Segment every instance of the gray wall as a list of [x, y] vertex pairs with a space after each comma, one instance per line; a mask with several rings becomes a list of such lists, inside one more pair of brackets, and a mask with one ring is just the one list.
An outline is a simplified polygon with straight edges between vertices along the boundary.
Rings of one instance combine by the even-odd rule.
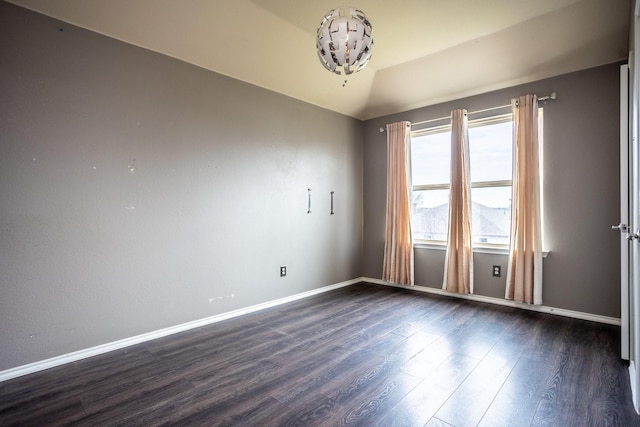
[[[610, 226], [619, 222], [619, 64], [612, 64], [533, 83], [446, 103], [370, 120], [365, 123], [364, 174], [364, 251], [363, 272], [365, 277], [380, 278], [383, 257], [385, 209], [386, 135], [378, 129], [398, 120], [422, 121], [449, 115], [452, 109], [463, 108], [472, 111], [508, 104], [511, 98], [528, 93], [536, 93], [541, 96], [557, 91], [558, 99], [544, 106], [544, 247], [551, 252], [544, 262], [543, 305], [615, 317], [620, 317], [619, 263], [620, 257], [618, 233], [611, 231]], [[504, 298], [504, 278], [492, 278], [491, 265], [501, 265], [506, 272], [507, 257], [503, 255], [474, 254], [475, 294]], [[415, 249], [416, 285], [441, 288], [445, 253], [437, 250]]]
[[[299, 293], [361, 276], [363, 126], [361, 122], [13, 6], [0, 1], [0, 370]], [[307, 215], [307, 187], [313, 190], [313, 212]], [[330, 191], [335, 191], [335, 215], [330, 216]], [[288, 277], [279, 278], [279, 265], [288, 265]]]

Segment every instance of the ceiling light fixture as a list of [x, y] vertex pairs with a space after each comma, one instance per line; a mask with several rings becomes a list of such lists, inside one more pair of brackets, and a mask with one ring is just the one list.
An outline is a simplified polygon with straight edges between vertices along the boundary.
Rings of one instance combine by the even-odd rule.
[[341, 69], [347, 75], [359, 71], [365, 67], [371, 56], [371, 50], [373, 45], [372, 26], [365, 14], [360, 10], [353, 7], [343, 7], [330, 10], [325, 15], [317, 30], [317, 38], [316, 45], [320, 61], [326, 69], [336, 74], [342, 74]]

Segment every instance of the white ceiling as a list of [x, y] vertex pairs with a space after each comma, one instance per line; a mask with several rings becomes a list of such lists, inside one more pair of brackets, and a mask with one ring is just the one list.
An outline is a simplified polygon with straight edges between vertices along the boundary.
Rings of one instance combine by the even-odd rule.
[[315, 51], [315, 32], [325, 12], [344, 3], [336, 0], [9, 0], [14, 3], [73, 24], [326, 108], [363, 120], [626, 59], [628, 52], [630, 0], [398, 0], [352, 0], [351, 4], [364, 11], [372, 23], [374, 43], [372, 59], [363, 71], [349, 76], [344, 87], [345, 77], [332, 74], [322, 67]]

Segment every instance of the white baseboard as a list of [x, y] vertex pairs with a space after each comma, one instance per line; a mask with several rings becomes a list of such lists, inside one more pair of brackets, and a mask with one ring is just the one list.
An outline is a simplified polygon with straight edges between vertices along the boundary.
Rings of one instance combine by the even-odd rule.
[[134, 345], [188, 330], [208, 325], [286, 303], [291, 302], [336, 289], [363, 282], [361, 278], [355, 279], [323, 287], [275, 300], [228, 312], [166, 328], [108, 343], [43, 360], [9, 369], [0, 372], [0, 383], [4, 381], [33, 373], [58, 366]]
[[576, 311], [571, 310], [540, 305], [535, 305], [520, 303], [510, 300], [471, 294], [467, 295], [452, 293], [441, 289], [422, 286], [407, 286], [397, 285], [378, 279], [362, 277], [362, 282], [377, 284], [412, 290], [416, 291], [441, 295], [476, 301], [493, 304], [512, 307], [562, 316], [601, 323], [619, 326], [621, 325], [621, 319], [617, 318]]
[[[80, 360], [138, 344], [177, 333], [212, 324], [268, 308], [291, 302], [340, 288], [363, 282], [388, 286], [441, 295], [541, 312], [579, 319], [620, 326], [621, 319], [587, 313], [545, 306], [537, 306], [496, 298], [477, 295], [463, 295], [450, 293], [441, 289], [418, 286], [401, 286], [392, 284], [379, 279], [361, 277], [298, 294], [244, 308], [197, 320], [135, 336], [85, 349], [5, 370], [0, 372], [0, 382]], [[630, 368], [635, 370], [633, 364]]]

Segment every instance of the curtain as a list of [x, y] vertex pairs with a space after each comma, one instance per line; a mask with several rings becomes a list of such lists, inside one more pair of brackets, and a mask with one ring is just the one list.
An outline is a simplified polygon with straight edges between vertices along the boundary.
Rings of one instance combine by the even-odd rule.
[[542, 304], [542, 258], [539, 161], [538, 122], [538, 103], [535, 95], [524, 95], [513, 101], [514, 131], [514, 151], [511, 235], [510, 249], [508, 262], [505, 298], [531, 304]]
[[387, 196], [383, 280], [396, 284], [409, 285], [414, 284], [413, 253], [413, 247], [410, 214], [411, 181], [410, 160], [410, 122], [403, 121], [387, 125]]
[[466, 110], [453, 110], [451, 116], [452, 131], [451, 136], [451, 170], [447, 248], [444, 273], [443, 288], [448, 291], [464, 294], [473, 293], [473, 264], [471, 238], [471, 199], [469, 142], [468, 133], [468, 122]]

